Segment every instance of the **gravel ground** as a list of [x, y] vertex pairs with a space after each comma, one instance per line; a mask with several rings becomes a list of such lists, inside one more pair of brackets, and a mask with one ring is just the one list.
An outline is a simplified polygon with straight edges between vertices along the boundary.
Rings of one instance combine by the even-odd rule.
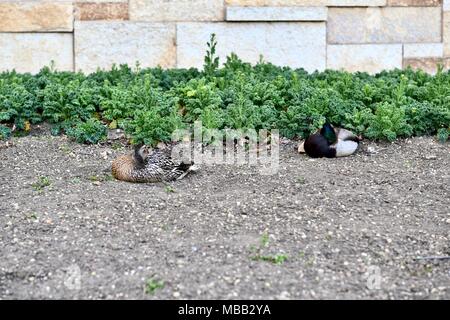
[[0, 145], [0, 299], [213, 299], [450, 299], [450, 260], [416, 260], [417, 256], [450, 256], [450, 146], [428, 138], [407, 139], [390, 144], [365, 141], [356, 156], [338, 159], [311, 159], [296, 152], [296, 143], [285, 141], [280, 151], [280, 170], [276, 175], [262, 176], [255, 167], [205, 166], [198, 172], [168, 186], [163, 184], [133, 184], [111, 180], [109, 169], [113, 157], [131, 150], [118, 144], [87, 146], [43, 133], [12, 140], [13, 146]]

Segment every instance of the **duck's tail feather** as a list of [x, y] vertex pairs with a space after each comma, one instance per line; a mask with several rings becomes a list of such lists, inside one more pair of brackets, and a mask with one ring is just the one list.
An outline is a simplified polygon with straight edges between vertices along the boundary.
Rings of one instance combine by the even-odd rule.
[[180, 180], [184, 178], [185, 176], [191, 172], [195, 172], [199, 170], [199, 167], [193, 164], [194, 163], [188, 164], [183, 163], [178, 166], [178, 169], [184, 171], [176, 180]]
[[338, 131], [338, 140], [349, 141], [359, 142], [360, 140], [361, 139], [352, 132], [343, 128], [340, 128]]

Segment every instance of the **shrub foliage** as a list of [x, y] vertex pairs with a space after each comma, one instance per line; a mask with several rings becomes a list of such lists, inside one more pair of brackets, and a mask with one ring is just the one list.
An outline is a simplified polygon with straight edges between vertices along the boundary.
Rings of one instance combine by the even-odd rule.
[[194, 121], [201, 120], [206, 128], [279, 129], [284, 137], [305, 137], [316, 130], [327, 120], [335, 125], [347, 128], [370, 139], [381, 140], [392, 140], [402, 137], [426, 135], [437, 135], [441, 141], [447, 140], [450, 132], [450, 73], [440, 69], [434, 77], [421, 71], [405, 70], [385, 71], [375, 75], [328, 70], [309, 74], [302, 69], [275, 66], [262, 61], [253, 66], [240, 60], [235, 54], [230, 54], [221, 68], [215, 55], [217, 41], [213, 37], [208, 45], [204, 71], [192, 69], [131, 68], [125, 65], [115, 66], [109, 71], [100, 70], [88, 75], [70, 72], [59, 72], [46, 67], [35, 75], [6, 72], [0, 73], [0, 140], [9, 137], [11, 127], [15, 125], [16, 130], [27, 130], [27, 125], [47, 121], [53, 124], [53, 134], [64, 133], [80, 142], [97, 143], [105, 138], [107, 127], [124, 129], [134, 141], [152, 144], [169, 139], [173, 130], [191, 126]]

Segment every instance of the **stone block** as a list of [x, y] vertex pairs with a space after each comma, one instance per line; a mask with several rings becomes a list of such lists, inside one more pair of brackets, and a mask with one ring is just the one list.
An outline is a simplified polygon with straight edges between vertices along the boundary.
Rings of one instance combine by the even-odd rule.
[[411, 7], [407, 8], [399, 7], [386, 7], [384, 8], [329, 8], [327, 27], [328, 37], [328, 42], [334, 44], [371, 43], [407, 43], [430, 42], [441, 42], [441, 8], [437, 7]]
[[404, 44], [404, 58], [414, 58], [435, 57], [443, 57], [443, 43], [417, 43], [415, 44]]
[[71, 2], [19, 2], [8, 1], [4, 2], [0, 2], [0, 32], [37, 32], [60, 31], [71, 32], [73, 29], [73, 7]]
[[384, 70], [388, 70], [402, 67], [402, 44], [363, 44], [359, 45], [329, 45], [327, 49], [327, 69], [343, 69], [350, 72], [363, 71], [373, 74]]
[[129, 0], [129, 12], [130, 20], [143, 21], [163, 22], [178, 21], [224, 21], [224, 4], [223, 0]]
[[56, 70], [67, 71], [73, 71], [73, 35], [69, 33], [0, 33], [0, 70], [2, 71], [15, 69], [18, 72], [24, 73], [25, 72], [36, 73], [45, 66], [50, 66], [52, 61]]
[[138, 61], [141, 67], [153, 67], [160, 66], [165, 68], [174, 67], [176, 62], [175, 31], [175, 25], [171, 24], [158, 23], [107, 21], [75, 21], [75, 66], [76, 70], [82, 70], [86, 72], [94, 72], [98, 67], [108, 69], [114, 64], [127, 64], [133, 67]]
[[229, 21], [326, 21], [327, 17], [327, 7], [237, 7], [233, 6], [231, 7], [227, 7], [226, 12], [226, 20]]
[[177, 29], [177, 42], [178, 46], [177, 55], [178, 67], [184, 68], [191, 67], [203, 68], [203, 60], [206, 50], [206, 44], [212, 33], [216, 34], [218, 42], [217, 52], [223, 63], [226, 56], [233, 52], [245, 61], [255, 63], [259, 61], [262, 54], [264, 60], [279, 65], [285, 65], [297, 68], [302, 67], [308, 71], [321, 70], [325, 69], [326, 44], [325, 23], [319, 22], [297, 22], [285, 23], [179, 23]]

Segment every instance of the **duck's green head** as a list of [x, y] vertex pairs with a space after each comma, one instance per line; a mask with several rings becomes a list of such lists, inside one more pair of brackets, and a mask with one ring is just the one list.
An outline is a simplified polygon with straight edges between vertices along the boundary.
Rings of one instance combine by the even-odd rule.
[[323, 126], [321, 130], [320, 129], [320, 134], [325, 138], [330, 145], [333, 144], [337, 141], [337, 138], [336, 133], [334, 129], [331, 125], [330, 123], [326, 122]]

